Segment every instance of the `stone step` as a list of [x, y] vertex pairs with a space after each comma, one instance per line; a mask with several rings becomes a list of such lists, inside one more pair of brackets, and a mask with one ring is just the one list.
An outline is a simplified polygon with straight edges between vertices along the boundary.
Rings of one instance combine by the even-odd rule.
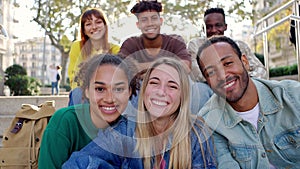
[[14, 117], [13, 115], [0, 115], [0, 134], [1, 132], [0, 136], [2, 137], [3, 134], [6, 129], [10, 126], [11, 122]]
[[[68, 99], [69, 99], [67, 95], [63, 95], [65, 96], [0, 96], [0, 137], [4, 136], [3, 135], [3, 132], [8, 128], [17, 111], [21, 109], [22, 104], [28, 104], [39, 105], [47, 101], [55, 100], [55, 109], [57, 110], [63, 107], [67, 107], [68, 103]], [[1, 142], [2, 144], [2, 139]]]

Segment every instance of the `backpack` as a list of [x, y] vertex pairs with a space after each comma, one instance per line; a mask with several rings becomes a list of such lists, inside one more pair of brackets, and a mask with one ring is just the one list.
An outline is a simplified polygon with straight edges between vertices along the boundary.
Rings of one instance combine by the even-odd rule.
[[17, 112], [10, 125], [6, 130], [3, 135], [2, 146], [0, 149], [0, 169], [38, 169], [38, 161], [40, 146], [43, 134], [46, 127], [50, 118], [55, 111], [54, 105], [54, 101], [48, 101], [38, 106], [27, 104], [22, 104], [21, 109]]
[[56, 77], [57, 81], [61, 80], [60, 79], [60, 74], [58, 72]]

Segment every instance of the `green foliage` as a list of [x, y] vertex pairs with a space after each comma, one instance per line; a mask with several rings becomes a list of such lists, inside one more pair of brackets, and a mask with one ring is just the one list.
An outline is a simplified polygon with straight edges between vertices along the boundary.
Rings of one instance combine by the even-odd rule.
[[[50, 39], [52, 45], [59, 49], [62, 55], [62, 59], [61, 63], [62, 69], [62, 84], [65, 84], [65, 72], [67, 69], [67, 64], [70, 47], [70, 42], [75, 40], [80, 29], [79, 24], [80, 15], [88, 8], [96, 7], [102, 9], [106, 15], [110, 23], [113, 23], [122, 17], [131, 15], [130, 10], [136, 1], [128, 0], [52, 0], [34, 0], [34, 3], [31, 9], [35, 14], [32, 20], [38, 24], [43, 30], [47, 31], [47, 35]], [[171, 16], [180, 16], [183, 20], [190, 21], [195, 25], [201, 25], [203, 19], [202, 18], [205, 10], [210, 7], [224, 7], [221, 2], [216, 3], [212, 1], [187, 0], [178, 0], [174, 1], [162, 0], [163, 8], [163, 14]], [[230, 0], [225, 2], [232, 4], [230, 9], [225, 9], [229, 15], [233, 14], [238, 22], [245, 18], [250, 18], [254, 15], [246, 10], [246, 4], [252, 3], [252, 0], [241, 1], [239, 0]], [[168, 19], [172, 17], [166, 17], [164, 24], [169, 24]]]
[[14, 65], [9, 67], [8, 67], [5, 72], [6, 74], [6, 80], [4, 84], [8, 86], [10, 88], [11, 92], [11, 94], [16, 96], [21, 95], [35, 95], [39, 94], [41, 84], [37, 79], [27, 76], [26, 69], [19, 65]]
[[295, 65], [289, 66], [284, 66], [270, 69], [270, 73], [269, 71], [270, 77], [275, 77], [287, 75], [294, 75], [298, 73], [298, 68], [296, 64]]
[[17, 64], [15, 64], [7, 68], [5, 72], [7, 77], [9, 77], [19, 75], [27, 75], [26, 69], [21, 66]]
[[[289, 75], [293, 75], [298, 74], [298, 69], [297, 64], [296, 64], [289, 66], [285, 66], [273, 68], [270, 69], [269, 72], [270, 77], [275, 77]], [[258, 53], [254, 53], [257, 58], [264, 64], [264, 55]]]

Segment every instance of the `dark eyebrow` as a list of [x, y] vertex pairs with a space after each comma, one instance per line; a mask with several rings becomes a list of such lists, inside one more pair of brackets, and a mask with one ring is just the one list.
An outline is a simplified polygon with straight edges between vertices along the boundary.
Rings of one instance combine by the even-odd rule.
[[105, 85], [105, 83], [97, 81], [95, 81], [95, 84]]
[[219, 61], [222, 62], [222, 61], [227, 59], [234, 56], [232, 55], [228, 55], [224, 57]]
[[[114, 86], [124, 85], [126, 83], [124, 82], [119, 82], [113, 85], [116, 85]], [[105, 85], [105, 83], [99, 81], [95, 81], [95, 84]]]
[[[218, 63], [223, 61], [231, 57], [233, 57], [233, 55], [228, 55], [224, 57], [218, 62]], [[208, 69], [212, 68], [214, 66], [212, 65], [209, 66], [204, 68], [203, 72], [204, 70], [204, 72]]]

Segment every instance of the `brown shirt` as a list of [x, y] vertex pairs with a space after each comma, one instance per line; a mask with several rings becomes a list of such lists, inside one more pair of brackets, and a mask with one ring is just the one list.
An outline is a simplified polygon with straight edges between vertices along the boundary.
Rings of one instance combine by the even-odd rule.
[[186, 60], [190, 62], [191, 64], [191, 56], [187, 50], [186, 45], [182, 37], [178, 35], [169, 35], [161, 34], [162, 38], [162, 45], [160, 50], [157, 55], [150, 55], [144, 47], [142, 35], [140, 36], [131, 37], [124, 41], [122, 45], [119, 53], [121, 57], [125, 58], [126, 57], [131, 57], [137, 61], [139, 63], [145, 63], [154, 61], [158, 56], [167, 56], [176, 57], [182, 60]]

